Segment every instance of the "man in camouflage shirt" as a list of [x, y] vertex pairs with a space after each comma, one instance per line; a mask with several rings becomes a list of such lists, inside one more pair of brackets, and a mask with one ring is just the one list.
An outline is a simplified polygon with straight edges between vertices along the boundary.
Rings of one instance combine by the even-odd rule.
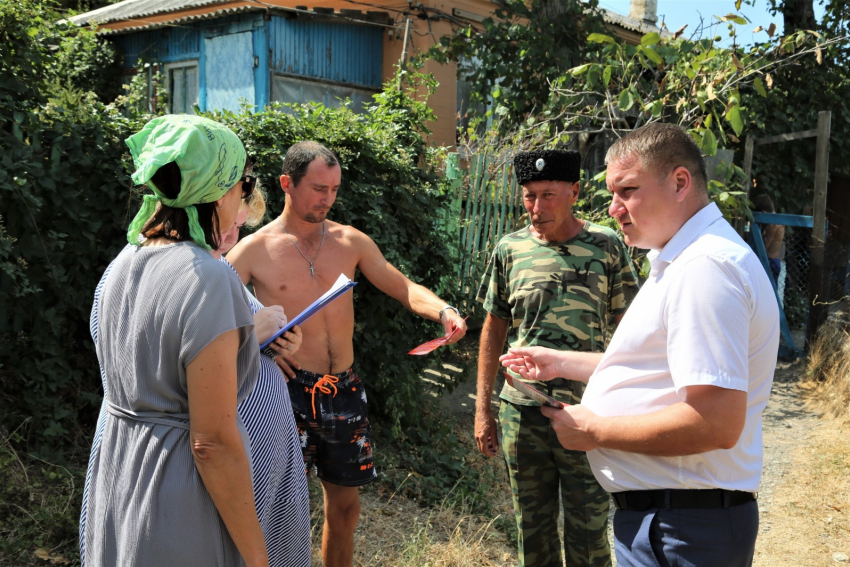
[[[482, 330], [479, 354], [475, 434], [479, 449], [487, 456], [495, 456], [499, 446], [495, 423], [490, 406], [499, 359], [507, 337], [510, 346], [545, 346], [560, 350], [603, 352], [606, 340], [638, 290], [637, 276], [625, 246], [613, 230], [575, 218], [571, 210], [579, 195], [580, 157], [577, 151], [545, 150], [519, 153], [513, 163], [531, 225], [504, 237], [498, 242], [476, 298], [488, 313]], [[564, 510], [564, 555], [568, 566], [610, 566], [611, 555], [607, 537], [608, 495], [594, 479], [585, 452], [565, 450], [560, 444], [547, 418], [540, 413], [540, 404], [505, 383], [501, 391], [502, 447], [507, 464], [518, 530], [519, 564], [525, 567], [559, 567], [563, 566], [557, 528], [559, 510], [558, 491], [560, 485]], [[559, 378], [535, 387], [548, 388], [547, 394], [567, 404], [579, 404], [586, 384]]]

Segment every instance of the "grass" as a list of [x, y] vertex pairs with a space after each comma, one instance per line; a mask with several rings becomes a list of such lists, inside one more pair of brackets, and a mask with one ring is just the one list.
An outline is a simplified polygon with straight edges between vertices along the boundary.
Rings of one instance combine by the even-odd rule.
[[14, 566], [19, 567], [53, 565], [79, 565], [78, 536], [79, 510], [85, 472], [81, 467], [65, 467], [52, 464], [33, 456], [17, 452], [12, 441], [16, 433], [6, 437], [0, 437], [0, 566]]
[[[362, 514], [355, 536], [355, 566], [433, 567], [442, 566], [474, 567], [516, 565], [516, 554], [514, 546], [507, 535], [495, 526], [502, 514], [489, 517], [474, 513], [469, 505], [449, 498], [437, 506], [429, 507], [404, 497], [381, 495], [377, 486], [361, 491]], [[322, 566], [320, 554], [322, 514], [321, 506], [313, 506], [313, 566]], [[316, 502], [313, 497], [322, 497], [317, 482], [311, 482], [311, 502]]]
[[[429, 407], [427, 416], [440, 425], [430, 432], [442, 438], [430, 438], [425, 452], [422, 446], [412, 446], [410, 440], [392, 447], [381, 445], [377, 455], [382, 479], [363, 490], [363, 511], [356, 537], [356, 565], [431, 566], [446, 565], [497, 565], [516, 564], [515, 525], [504, 466], [499, 459], [487, 459], [478, 453], [472, 433], [472, 424], [434, 407]], [[56, 565], [79, 565], [78, 524], [88, 447], [77, 447], [72, 453], [75, 465], [65, 467], [52, 464], [16, 449], [23, 444], [19, 435], [14, 433], [8, 437], [0, 437], [0, 566], [30, 567]], [[313, 514], [313, 536], [314, 565], [322, 565], [319, 555], [322, 517], [320, 485], [314, 480], [310, 483]]]
[[844, 422], [850, 422], [850, 334], [844, 326], [831, 322], [822, 327], [812, 347], [809, 357], [807, 380], [801, 385], [811, 393], [810, 397], [817, 408], [832, 417]]
[[847, 561], [850, 554], [850, 444], [847, 437], [850, 432], [850, 336], [842, 326], [830, 323], [822, 329], [810, 352], [806, 374], [799, 384], [801, 393], [812, 410], [824, 416], [811, 432], [807, 442], [796, 447], [794, 462], [774, 493], [771, 529], [759, 537], [755, 565], [776, 565], [825, 566]]
[[[394, 460], [393, 455], [410, 450], [409, 446], [380, 446], [377, 456], [382, 468], [381, 481], [362, 489], [362, 515], [355, 537], [355, 565], [409, 567], [516, 565], [515, 529], [509, 489], [502, 461], [481, 456], [475, 447], [471, 424], [434, 410], [433, 419], [442, 421], [461, 463], [432, 461], [430, 471], [417, 472]], [[771, 529], [759, 536], [755, 566], [792, 565], [808, 566], [832, 565], [850, 553], [850, 388], [850, 336], [842, 327], [830, 326], [813, 346], [800, 389], [812, 409], [825, 415], [806, 441], [795, 448], [795, 461], [774, 490]], [[16, 451], [13, 439], [0, 437], [0, 566], [78, 565], [77, 526], [84, 468], [60, 467]], [[321, 490], [314, 478], [310, 483], [313, 514], [313, 564], [320, 567]], [[469, 474], [442, 492], [442, 499], [436, 502], [431, 494], [456, 473], [460, 465]], [[82, 464], [88, 452], [80, 450]]]
[[808, 566], [835, 565], [834, 554], [850, 554], [850, 444], [847, 440], [848, 427], [834, 418], [826, 418], [814, 428], [807, 444], [798, 448], [794, 464], [774, 493], [771, 529], [759, 536], [755, 565], [767, 566], [778, 565]]
[[[409, 469], [395, 467], [396, 460], [392, 456], [401, 451], [409, 451], [408, 446], [379, 447], [376, 456], [379, 466], [379, 481], [361, 489], [361, 517], [355, 536], [354, 566], [432, 567], [443, 566], [499, 566], [516, 564], [516, 529], [506, 472], [502, 460], [483, 457], [478, 451], [474, 440], [471, 419], [467, 422], [439, 410], [433, 410], [435, 418], [444, 423], [464, 460], [463, 465], [469, 474], [441, 492], [441, 500], [435, 501], [431, 497], [440, 482], [444, 482], [448, 476], [435, 469], [428, 477]], [[312, 516], [313, 566], [321, 566], [322, 493], [319, 482], [311, 476], [310, 491]], [[440, 462], [434, 462], [433, 469], [446, 468]]]

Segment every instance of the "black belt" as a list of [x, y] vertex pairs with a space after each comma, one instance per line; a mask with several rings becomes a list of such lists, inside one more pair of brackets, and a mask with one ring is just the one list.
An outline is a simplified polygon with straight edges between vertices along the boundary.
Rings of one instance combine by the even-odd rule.
[[629, 491], [611, 493], [617, 510], [644, 511], [651, 508], [670, 509], [689, 509], [725, 508], [744, 504], [756, 500], [756, 494], [750, 492], [736, 491], [721, 489], [659, 489], [655, 490]]

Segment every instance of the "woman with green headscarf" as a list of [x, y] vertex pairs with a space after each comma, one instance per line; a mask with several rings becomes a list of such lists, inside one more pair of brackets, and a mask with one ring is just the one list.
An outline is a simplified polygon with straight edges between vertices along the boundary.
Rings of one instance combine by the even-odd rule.
[[236, 406], [251, 392], [258, 373], [259, 356], [251, 309], [237, 274], [213, 257], [209, 250], [219, 248], [222, 236], [234, 226], [243, 196], [243, 182], [247, 159], [243, 145], [231, 130], [209, 119], [184, 114], [156, 118], [127, 140], [136, 168], [132, 180], [153, 190], [128, 229], [128, 245], [108, 267], [96, 291], [92, 315], [92, 332], [100, 365], [106, 409], [90, 461], [81, 548], [86, 566], [267, 566], [268, 558], [254, 503], [249, 446]]

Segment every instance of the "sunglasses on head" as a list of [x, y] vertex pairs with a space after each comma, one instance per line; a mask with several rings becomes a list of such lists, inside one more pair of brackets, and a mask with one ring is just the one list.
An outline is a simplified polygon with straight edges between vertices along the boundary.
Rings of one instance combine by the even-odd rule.
[[250, 198], [254, 191], [258, 177], [254, 175], [243, 175], [240, 179], [242, 183], [242, 199], [247, 200]]

